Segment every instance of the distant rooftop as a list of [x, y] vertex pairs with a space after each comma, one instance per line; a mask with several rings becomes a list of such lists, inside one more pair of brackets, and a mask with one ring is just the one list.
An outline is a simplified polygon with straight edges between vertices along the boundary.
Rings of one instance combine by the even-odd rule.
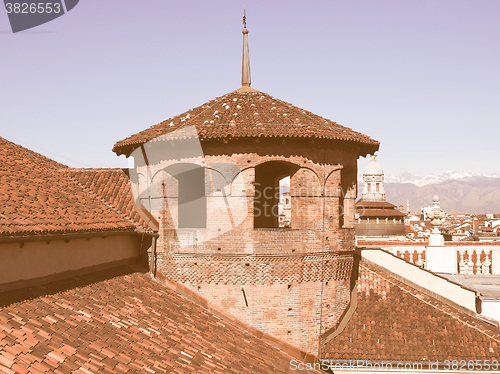
[[500, 300], [500, 275], [481, 275], [477, 274], [473, 275], [457, 274], [439, 274], [442, 276], [465, 287], [472, 289], [480, 293], [484, 299], [489, 300]]

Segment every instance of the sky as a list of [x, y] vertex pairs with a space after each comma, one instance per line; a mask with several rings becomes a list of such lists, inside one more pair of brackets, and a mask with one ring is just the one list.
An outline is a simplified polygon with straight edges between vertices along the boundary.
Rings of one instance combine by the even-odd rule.
[[[81, 0], [76, 7], [63, 16], [41, 26], [13, 34], [4, 8], [0, 8], [0, 136], [73, 167], [128, 167], [125, 156], [118, 157], [111, 151], [114, 143], [166, 119], [241, 87], [242, 15], [246, 7], [252, 81], [252, 87], [370, 136], [381, 143], [378, 160], [388, 175], [410, 172], [420, 175], [467, 170], [486, 175], [500, 172], [498, 145], [500, 138], [500, 1], [423, 0], [313, 1], [165, 1]], [[358, 164], [362, 170], [369, 160], [362, 157]]]

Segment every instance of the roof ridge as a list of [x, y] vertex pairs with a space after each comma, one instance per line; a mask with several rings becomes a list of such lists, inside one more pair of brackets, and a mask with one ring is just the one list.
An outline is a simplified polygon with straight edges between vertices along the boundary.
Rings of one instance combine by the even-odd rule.
[[[177, 115], [172, 116], [156, 124], [151, 126], [143, 131], [157, 127], [164, 124], [169, 121], [173, 121], [174, 118], [180, 117], [187, 114], [194, 109], [200, 108], [204, 105], [215, 101], [213, 104], [202, 110], [197, 114], [193, 117], [189, 119], [186, 123], [180, 125], [172, 131], [175, 131], [187, 127], [186, 125], [193, 120], [199, 116], [207, 110], [211, 108], [223, 99], [223, 98], [236, 91], [231, 92], [223, 95], [217, 98], [208, 101], [204, 103], [197, 107], [189, 109]], [[121, 142], [129, 138], [134, 135], [132, 135], [118, 142]], [[116, 143], [113, 148], [113, 150], [116, 146]], [[153, 138], [148, 141], [154, 140]]]
[[[201, 111], [196, 115], [193, 118], [189, 118], [189, 119], [185, 124], [180, 126], [176, 129], [174, 131], [187, 127], [186, 125], [193, 120], [198, 117], [202, 114], [206, 112], [206, 110], [210, 109], [211, 108], [218, 103], [225, 97], [229, 95], [231, 93], [228, 93], [218, 98], [213, 99], [207, 102], [208, 103], [212, 102], [210, 101], [215, 101], [214, 103], [203, 110]], [[187, 112], [182, 113], [183, 114]]]
[[[299, 109], [308, 117], [313, 121], [315, 119], [312, 117], [317, 117], [322, 119], [323, 120], [327, 123], [331, 122], [339, 126], [349, 130], [354, 131], [352, 129], [345, 126], [341, 125], [334, 121], [321, 116], [315, 114], [305, 109], [299, 107], [289, 102], [274, 97], [269, 94], [265, 93], [264, 93], [273, 99], [281, 102], [285, 104], [290, 107], [293, 107]], [[315, 124], [314, 124], [312, 125], [317, 125]]]
[[[77, 173], [81, 173], [91, 178], [91, 177], [87, 172], [89, 171], [98, 173], [111, 170], [115, 172], [122, 171], [123, 173], [123, 169], [118, 168], [114, 170], [112, 169], [104, 169], [96, 171], [91, 169], [73, 169], [68, 171], [69, 178], [73, 181], [87, 193], [96, 198], [123, 218], [133, 225], [136, 231], [140, 231], [137, 229], [139, 228], [152, 231], [152, 229], [148, 226], [148, 222], [143, 219], [145, 225], [143, 225], [139, 222], [133, 220], [135, 219], [129, 214], [120, 210], [112, 204], [107, 201], [105, 197], [98, 193], [93, 191], [74, 176], [71, 172]], [[115, 182], [113, 186], [106, 184], [104, 193], [108, 194], [112, 193], [111, 189], [116, 187]], [[121, 191], [119, 187], [117, 193], [118, 193], [122, 196], [127, 193], [125, 191]], [[126, 183], [128, 185], [132, 182], [128, 179]], [[121, 206], [125, 206], [125, 202], [121, 201]], [[143, 218], [138, 212], [134, 211], [134, 213], [139, 214], [140, 217]], [[135, 203], [132, 200], [132, 202], [135, 207]], [[121, 176], [116, 176], [119, 178]]]
[[124, 213], [120, 211], [109, 203], [102, 197], [85, 186], [82, 183], [69, 173], [68, 174], [69, 178], [85, 192], [102, 203], [107, 207], [111, 209], [114, 212], [120, 215], [121, 218], [124, 219], [130, 223], [134, 226], [134, 230], [137, 231], [137, 226], [141, 226], [139, 224], [133, 221], [131, 217], [129, 217], [129, 215]]
[[169, 118], [153, 126], [157, 126], [177, 117], [183, 116], [193, 109], [199, 108], [206, 104], [210, 103], [214, 100], [214, 103], [205, 108], [193, 117], [188, 119], [184, 124], [179, 125], [174, 131], [187, 127], [186, 125], [198, 117], [203, 113], [204, 113], [222, 100], [222, 99], [235, 91], [231, 92], [219, 97], [215, 98], [206, 102], [195, 108], [192, 108], [178, 115]]

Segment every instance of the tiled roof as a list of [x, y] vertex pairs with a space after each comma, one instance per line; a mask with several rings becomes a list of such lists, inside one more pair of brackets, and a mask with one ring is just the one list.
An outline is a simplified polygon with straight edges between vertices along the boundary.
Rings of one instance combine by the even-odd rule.
[[386, 201], [368, 201], [361, 199], [356, 202], [356, 207], [371, 208], [395, 208], [396, 206]]
[[382, 271], [361, 262], [359, 279], [357, 284], [358, 298], [357, 307], [343, 331], [322, 347], [323, 357], [336, 360], [351, 359], [382, 361], [380, 360], [408, 361], [437, 360], [499, 360], [500, 329], [455, 309], [432, 297], [426, 295], [398, 281]]
[[136, 224], [141, 231], [151, 231], [158, 228], [158, 224], [148, 212], [143, 212], [140, 214], [135, 206], [129, 178], [124, 169], [68, 169], [68, 174], [81, 185], [92, 193], [100, 197], [106, 204], [120, 212]]
[[383, 217], [400, 218], [405, 216], [405, 214], [396, 209], [395, 205], [392, 204], [386, 201], [367, 201], [360, 199], [356, 204], [356, 213], [358, 213], [360, 217]]
[[378, 150], [379, 143], [367, 136], [278, 99], [257, 90], [249, 89], [250, 91], [243, 91], [238, 90], [217, 98], [177, 116], [171, 118], [116, 143], [113, 149], [117, 154], [129, 154], [140, 145], [158, 137], [188, 126], [196, 126], [198, 136], [202, 139], [264, 137], [320, 138], [361, 143], [369, 154]]
[[39, 154], [8, 141], [0, 137], [0, 208], [0, 240], [12, 237], [68, 233], [96, 232], [109, 231], [135, 231], [135, 225], [120, 213], [111, 209], [100, 200], [90, 194], [65, 174], [68, 169], [64, 166]]
[[380, 217], [401, 218], [405, 216], [404, 214], [397, 210], [393, 209], [358, 209], [358, 206], [356, 209], [356, 213], [359, 213], [359, 216], [363, 218], [364, 217]]
[[133, 264], [14, 292], [0, 294], [0, 373], [48, 372], [55, 373], [259, 373], [289, 373], [290, 361], [295, 358], [267, 344], [241, 327], [217, 316], [207, 309], [172, 291], [154, 280], [143, 270]]

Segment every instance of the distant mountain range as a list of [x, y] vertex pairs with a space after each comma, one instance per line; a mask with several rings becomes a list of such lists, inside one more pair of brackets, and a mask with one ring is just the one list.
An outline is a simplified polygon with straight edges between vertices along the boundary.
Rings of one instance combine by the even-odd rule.
[[[406, 212], [407, 200], [410, 204], [410, 211], [416, 213], [423, 207], [432, 205], [432, 199], [434, 195], [439, 195], [440, 205], [447, 213], [460, 212], [473, 214], [486, 213], [500, 213], [500, 174], [485, 176], [470, 172], [451, 172], [423, 177], [409, 173], [405, 173], [395, 176], [385, 176], [385, 188], [387, 201], [397, 206], [403, 205], [403, 212]], [[362, 184], [358, 185], [358, 196], [361, 197], [362, 189]]]
[[[426, 185], [438, 184], [444, 182], [452, 180], [468, 180], [477, 177], [500, 178], [500, 174], [484, 175], [469, 171], [463, 171], [459, 172], [455, 171], [449, 171], [444, 173], [436, 175], [421, 176], [407, 172], [402, 173], [394, 176], [388, 175], [385, 176], [385, 183], [406, 183], [413, 184], [419, 187], [422, 187]], [[362, 177], [359, 179], [362, 180]]]

